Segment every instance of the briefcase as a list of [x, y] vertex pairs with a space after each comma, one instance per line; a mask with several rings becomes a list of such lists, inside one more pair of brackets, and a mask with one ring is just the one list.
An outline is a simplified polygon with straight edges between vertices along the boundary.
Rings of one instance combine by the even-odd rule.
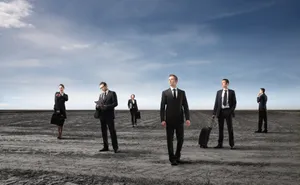
[[100, 117], [100, 111], [99, 110], [95, 110], [94, 114], [94, 118], [97, 119], [101, 118]]
[[64, 124], [65, 119], [63, 115], [58, 113], [53, 113], [51, 118], [51, 122], [49, 123], [61, 126]]
[[136, 119], [141, 119], [141, 115], [139, 111], [137, 111], [135, 115]]

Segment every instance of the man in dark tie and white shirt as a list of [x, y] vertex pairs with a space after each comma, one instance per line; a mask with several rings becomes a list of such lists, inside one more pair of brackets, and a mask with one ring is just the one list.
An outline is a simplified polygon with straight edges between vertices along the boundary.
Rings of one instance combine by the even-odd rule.
[[236, 106], [237, 102], [236, 100], [235, 91], [231, 89], [228, 89], [229, 81], [228, 79], [223, 79], [222, 82], [222, 90], [217, 91], [214, 108], [213, 113], [213, 118], [218, 117], [219, 137], [218, 141], [218, 145], [214, 148], [223, 148], [224, 127], [225, 119], [226, 121], [228, 130], [229, 138], [229, 144], [232, 150], [233, 148], [234, 150], [234, 138], [232, 121], [232, 117], [234, 117], [234, 113]]
[[[171, 163], [171, 165], [177, 165], [182, 162], [180, 160], [181, 155], [181, 151], [183, 143], [184, 137], [184, 118], [185, 116], [187, 126], [190, 126], [190, 120], [189, 109], [185, 91], [177, 88], [177, 84], [178, 80], [177, 76], [173, 74], [169, 75], [169, 80], [170, 88], [162, 92], [160, 111], [161, 122], [164, 127], [166, 127], [167, 141], [168, 152], [169, 156], [169, 160]], [[176, 151], [174, 155], [173, 145], [174, 131], [176, 131], [177, 145]]]

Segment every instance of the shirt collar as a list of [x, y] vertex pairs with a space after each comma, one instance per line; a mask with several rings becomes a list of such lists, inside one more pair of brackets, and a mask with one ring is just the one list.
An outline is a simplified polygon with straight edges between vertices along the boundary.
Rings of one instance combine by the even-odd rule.
[[177, 90], [177, 87], [174, 88], [170, 86], [170, 89], [173, 90], [173, 89]]

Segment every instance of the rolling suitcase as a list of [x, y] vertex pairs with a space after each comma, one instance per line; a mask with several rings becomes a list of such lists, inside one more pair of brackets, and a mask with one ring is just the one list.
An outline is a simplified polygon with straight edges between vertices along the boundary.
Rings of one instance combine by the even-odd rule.
[[214, 120], [213, 118], [210, 126], [206, 126], [201, 129], [199, 137], [199, 141], [198, 142], [200, 146], [200, 148], [208, 148], [207, 144], [208, 144], [210, 134], [213, 126]]

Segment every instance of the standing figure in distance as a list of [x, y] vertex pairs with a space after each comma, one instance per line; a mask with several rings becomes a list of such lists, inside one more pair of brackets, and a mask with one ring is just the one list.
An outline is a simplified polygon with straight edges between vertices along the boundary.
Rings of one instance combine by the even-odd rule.
[[[262, 132], [267, 133], [268, 132], [267, 123], [267, 108], [266, 103], [267, 105], [267, 98], [268, 100], [266, 93], [265, 95], [265, 90], [264, 88], [260, 88], [260, 91], [257, 98], [257, 102], [259, 105], [259, 113], [258, 130], [254, 132], [256, 133], [260, 133]], [[264, 120], [264, 130], [262, 131], [262, 123]]]
[[109, 151], [107, 128], [108, 127], [110, 134], [112, 142], [112, 145], [115, 153], [118, 153], [118, 144], [115, 126], [114, 120], [115, 118], [115, 109], [118, 105], [117, 95], [116, 92], [109, 90], [107, 86], [106, 82], [102, 82], [98, 85], [102, 91], [102, 92], [99, 97], [99, 101], [95, 101], [96, 105], [96, 109], [100, 111], [100, 119], [102, 135], [104, 146], [99, 152]]
[[134, 127], [137, 126], [137, 121], [136, 114], [138, 111], [138, 107], [137, 102], [135, 98], [135, 96], [136, 95], [132, 94], [130, 99], [128, 101], [128, 107], [130, 111], [131, 115], [132, 126]]
[[228, 89], [229, 81], [228, 79], [223, 79], [222, 82], [222, 90], [217, 91], [214, 107], [213, 114], [213, 118], [218, 117], [219, 137], [218, 141], [218, 145], [213, 148], [223, 148], [224, 127], [224, 123], [226, 119], [229, 138], [229, 144], [231, 148], [231, 149], [235, 149], [234, 146], [234, 137], [232, 121], [232, 117], [234, 117], [234, 113], [236, 106], [237, 103], [236, 98], [235, 91], [231, 89]]
[[[190, 126], [190, 117], [188, 104], [185, 92], [177, 87], [178, 77], [173, 74], [169, 74], [169, 80], [170, 88], [162, 92], [160, 111], [160, 115], [161, 121], [162, 126], [166, 127], [167, 141], [169, 160], [171, 163], [171, 165], [177, 165], [180, 163], [181, 151], [184, 139], [184, 115], [185, 117], [187, 126]], [[174, 156], [173, 145], [174, 131], [176, 131], [177, 145], [176, 151]]]
[[62, 139], [62, 133], [64, 122], [67, 117], [66, 115], [66, 111], [65, 102], [68, 101], [68, 95], [64, 93], [64, 90], [65, 88], [63, 84], [60, 84], [59, 87], [59, 91], [55, 93], [54, 104], [54, 111], [57, 115], [58, 114], [64, 118], [63, 122], [55, 123], [58, 127], [58, 139]]

